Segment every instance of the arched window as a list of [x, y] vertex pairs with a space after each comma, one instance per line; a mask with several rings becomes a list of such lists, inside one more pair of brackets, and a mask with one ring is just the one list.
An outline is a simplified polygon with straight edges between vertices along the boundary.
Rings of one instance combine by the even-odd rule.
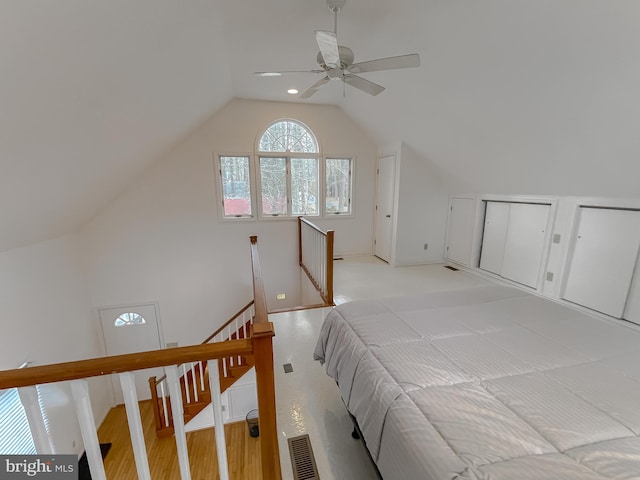
[[318, 147], [316, 139], [310, 130], [305, 126], [299, 122], [294, 120], [280, 120], [269, 126], [260, 138], [258, 150], [261, 152], [278, 152], [285, 153], [289, 152], [298, 153], [318, 153]]
[[312, 130], [301, 122], [293, 119], [281, 119], [272, 123], [256, 137], [255, 156], [244, 154], [218, 154], [219, 185], [221, 196], [221, 212], [224, 219], [255, 218], [255, 210], [260, 218], [332, 215], [352, 215], [352, 179], [353, 159], [349, 156], [339, 156], [321, 157], [320, 146]]
[[315, 216], [319, 215], [319, 192], [320, 174], [318, 150], [318, 144], [311, 130], [298, 121], [288, 119], [278, 121], [270, 125], [261, 136], [258, 144], [259, 158], [260, 211], [262, 216], [296, 216], [300, 215]]
[[146, 324], [146, 320], [142, 316], [137, 313], [133, 312], [127, 312], [129, 313], [124, 313], [119, 316], [114, 322], [114, 326], [119, 327], [124, 326], [141, 325]]

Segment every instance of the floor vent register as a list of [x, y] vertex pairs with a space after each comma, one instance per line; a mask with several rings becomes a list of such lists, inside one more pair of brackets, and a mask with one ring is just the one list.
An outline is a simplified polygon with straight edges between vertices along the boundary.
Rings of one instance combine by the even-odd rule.
[[288, 443], [292, 464], [294, 480], [318, 480], [320, 479], [313, 453], [308, 433], [303, 435], [289, 438]]

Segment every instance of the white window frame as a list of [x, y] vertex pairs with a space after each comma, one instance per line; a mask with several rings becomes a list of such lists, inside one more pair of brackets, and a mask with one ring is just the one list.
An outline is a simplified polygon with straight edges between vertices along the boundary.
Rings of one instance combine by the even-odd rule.
[[[292, 199], [291, 170], [291, 159], [316, 159], [318, 170], [318, 193], [316, 197], [318, 203], [317, 214], [313, 215], [303, 215], [313, 218], [318, 218], [322, 217], [324, 206], [320, 203], [325, 200], [321, 192], [324, 187], [323, 177], [324, 171], [322, 158], [319, 154], [291, 152], [282, 153], [272, 152], [258, 152], [255, 164], [257, 193], [256, 198], [258, 218], [262, 220], [265, 219], [289, 219], [296, 218], [301, 215], [292, 213], [293, 206]], [[262, 206], [262, 183], [260, 161], [263, 158], [285, 158], [286, 166], [287, 211], [288, 212], [281, 214], [264, 214]]]
[[[281, 118], [268, 123], [258, 134], [255, 141], [253, 153], [221, 151], [213, 153], [214, 167], [216, 180], [218, 213], [220, 220], [227, 222], [243, 222], [261, 220], [276, 221], [296, 219], [299, 215], [292, 213], [291, 182], [291, 159], [300, 158], [314, 158], [318, 163], [318, 213], [314, 215], [305, 215], [312, 218], [331, 219], [348, 218], [355, 218], [356, 176], [356, 156], [349, 154], [323, 154], [319, 140], [311, 128], [304, 123], [294, 118]], [[226, 215], [224, 207], [224, 196], [221, 157], [244, 157], [249, 159], [249, 191], [252, 215]], [[316, 153], [298, 152], [263, 152], [259, 150], [260, 139], [271, 126], [282, 121], [292, 121], [304, 126], [314, 138], [318, 149]], [[287, 214], [264, 214], [262, 210], [262, 187], [260, 167], [260, 158], [284, 158], [286, 162]], [[350, 208], [348, 213], [327, 212], [327, 184], [326, 179], [327, 161], [332, 159], [341, 159], [350, 160], [350, 182], [349, 186], [350, 200]]]
[[[322, 195], [322, 214], [323, 218], [353, 218], [355, 215], [355, 204], [354, 200], [355, 190], [354, 186], [355, 186], [356, 159], [354, 155], [324, 155], [322, 158]], [[327, 212], [326, 209], [327, 196], [326, 169], [327, 161], [332, 159], [343, 160], [350, 160], [349, 196], [349, 213]]]
[[[243, 221], [255, 221], [257, 217], [257, 187], [255, 172], [253, 154], [247, 153], [239, 153], [219, 152], [214, 154], [214, 165], [216, 181], [216, 185], [218, 189], [218, 208], [219, 218], [224, 221], [242, 222]], [[249, 190], [251, 206], [251, 215], [226, 215], [224, 207], [224, 193], [222, 173], [221, 157], [241, 157], [248, 158], [249, 164], [249, 181], [250, 183]]]

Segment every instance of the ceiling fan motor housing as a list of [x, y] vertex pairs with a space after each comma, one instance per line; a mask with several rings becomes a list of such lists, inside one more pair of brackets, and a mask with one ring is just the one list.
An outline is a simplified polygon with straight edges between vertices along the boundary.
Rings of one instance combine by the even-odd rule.
[[344, 6], [346, 0], [327, 0], [327, 4], [330, 11], [335, 12], [339, 12]]
[[[353, 51], [349, 48], [344, 46], [338, 46], [340, 62], [339, 68], [344, 69], [348, 67], [353, 64], [354, 59], [354, 55]], [[319, 65], [324, 69], [327, 70], [332, 67], [329, 67], [325, 64], [323, 56], [321, 52], [318, 52], [316, 60]]]

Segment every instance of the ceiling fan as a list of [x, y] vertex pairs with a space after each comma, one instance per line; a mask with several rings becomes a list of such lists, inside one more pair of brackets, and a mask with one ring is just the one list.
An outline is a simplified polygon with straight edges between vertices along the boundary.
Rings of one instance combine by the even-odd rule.
[[337, 37], [337, 22], [338, 14], [344, 5], [346, 0], [327, 0], [328, 7], [334, 14], [334, 31], [316, 30], [316, 39], [319, 49], [316, 60], [321, 69], [298, 71], [287, 71], [253, 72], [258, 76], [278, 76], [289, 73], [304, 73], [325, 74], [322, 78], [302, 93], [301, 98], [309, 98], [321, 88], [332, 80], [341, 80], [345, 84], [349, 85], [374, 96], [380, 94], [385, 88], [356, 74], [376, 71], [415, 67], [420, 66], [420, 58], [418, 54], [412, 54], [382, 58], [353, 64], [354, 58], [353, 52], [350, 48], [338, 44]]

